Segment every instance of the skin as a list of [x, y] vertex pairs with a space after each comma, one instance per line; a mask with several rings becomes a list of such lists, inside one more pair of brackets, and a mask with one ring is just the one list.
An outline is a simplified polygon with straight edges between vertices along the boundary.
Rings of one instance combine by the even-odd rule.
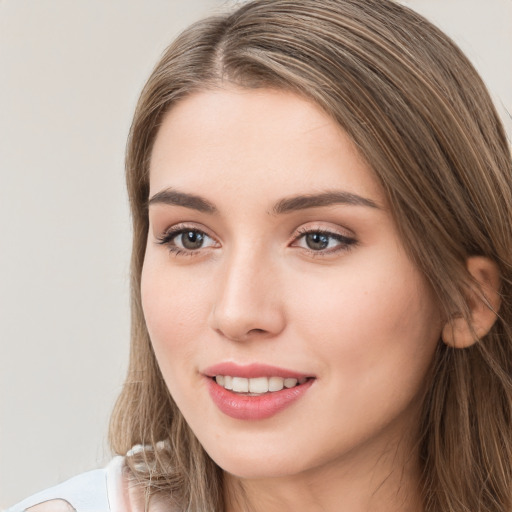
[[[150, 197], [169, 189], [199, 196], [215, 207], [215, 213], [154, 201], [149, 206], [150, 226], [142, 278], [143, 308], [152, 344], [168, 388], [190, 426], [212, 459], [226, 471], [227, 511], [379, 511], [422, 510], [418, 495], [417, 429], [420, 404], [429, 367], [443, 326], [431, 289], [406, 254], [381, 189], [369, 167], [341, 128], [313, 103], [291, 93], [266, 89], [248, 90], [230, 87], [196, 93], [178, 103], [164, 118], [153, 149], [150, 168]], [[286, 368], [316, 377], [314, 383], [301, 399], [269, 419], [249, 421], [234, 419], [222, 413], [210, 399], [202, 370], [223, 360], [244, 364], [258, 362]], [[375, 205], [333, 204], [277, 214], [272, 209], [283, 198], [329, 192], [344, 191], [370, 200]], [[169, 237], [169, 230], [177, 225], [205, 235], [203, 247], [183, 252], [181, 235]], [[329, 249], [310, 249], [303, 232], [328, 232]]]

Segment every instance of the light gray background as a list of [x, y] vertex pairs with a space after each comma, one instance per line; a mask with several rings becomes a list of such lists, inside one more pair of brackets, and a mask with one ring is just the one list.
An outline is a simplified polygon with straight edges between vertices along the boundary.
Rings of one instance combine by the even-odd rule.
[[[177, 32], [201, 15], [225, 9], [228, 2], [209, 0], [0, 0], [0, 509], [29, 494], [85, 470], [104, 464], [110, 456], [105, 440], [110, 409], [120, 389], [127, 360], [129, 328], [128, 293], [128, 267], [130, 244], [130, 224], [123, 178], [124, 145], [137, 95], [159, 55]], [[512, 121], [505, 111], [512, 112], [512, 0], [403, 0], [408, 5], [426, 14], [454, 37], [473, 60], [489, 84], [511, 134]]]

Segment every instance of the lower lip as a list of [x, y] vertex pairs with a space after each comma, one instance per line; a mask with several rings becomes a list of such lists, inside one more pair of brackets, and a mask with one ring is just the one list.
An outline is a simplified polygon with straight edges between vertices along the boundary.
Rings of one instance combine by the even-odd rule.
[[281, 391], [271, 392], [257, 396], [251, 396], [243, 395], [227, 390], [223, 387], [217, 384], [213, 378], [207, 378], [208, 382], [208, 390], [213, 401], [220, 410], [226, 415], [236, 419], [245, 420], [260, 420], [269, 418], [282, 411], [303, 396], [312, 385], [314, 379], [309, 379], [303, 384], [290, 388], [285, 388]]

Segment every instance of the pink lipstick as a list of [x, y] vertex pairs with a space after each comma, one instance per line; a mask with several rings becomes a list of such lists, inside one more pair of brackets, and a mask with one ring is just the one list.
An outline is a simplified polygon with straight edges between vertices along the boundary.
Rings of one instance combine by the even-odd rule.
[[208, 368], [202, 372], [207, 379], [208, 389], [212, 400], [223, 413], [235, 419], [250, 420], [259, 420], [269, 418], [283, 410], [303, 396], [311, 386], [315, 380], [314, 376], [295, 371], [262, 364], [240, 365], [229, 362], [225, 362]]

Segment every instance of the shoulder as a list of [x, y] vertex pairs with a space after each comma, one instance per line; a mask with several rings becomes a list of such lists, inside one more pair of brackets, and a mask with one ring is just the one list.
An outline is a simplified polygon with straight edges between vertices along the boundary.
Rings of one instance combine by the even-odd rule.
[[74, 512], [75, 510], [67, 501], [60, 499], [56, 499], [41, 503], [25, 510], [28, 512]]
[[75, 511], [80, 512], [120, 512], [125, 510], [124, 486], [123, 475], [124, 457], [115, 457], [106, 468], [91, 471], [78, 475], [63, 483], [40, 492], [24, 500], [18, 504], [10, 508], [6, 512], [61, 512]]

